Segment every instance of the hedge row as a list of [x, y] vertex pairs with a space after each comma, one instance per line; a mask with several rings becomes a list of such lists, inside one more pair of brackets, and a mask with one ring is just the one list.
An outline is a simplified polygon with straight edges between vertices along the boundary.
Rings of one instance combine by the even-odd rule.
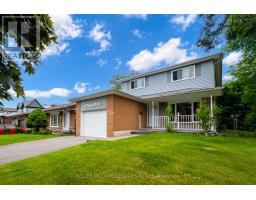
[[28, 128], [0, 128], [0, 135], [5, 134], [11, 134], [26, 133], [32, 133], [32, 130]]

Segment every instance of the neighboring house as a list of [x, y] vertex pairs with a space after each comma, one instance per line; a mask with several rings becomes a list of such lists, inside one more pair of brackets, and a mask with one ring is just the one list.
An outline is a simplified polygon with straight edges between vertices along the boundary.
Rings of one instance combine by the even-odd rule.
[[23, 102], [19, 103], [18, 103], [16, 112], [13, 112], [3, 115], [5, 121], [8, 121], [8, 124], [6, 125], [14, 125], [18, 127], [26, 127], [25, 121], [28, 116], [28, 114], [34, 110], [40, 108], [40, 109], [44, 108], [42, 106], [37, 99], [35, 99], [28, 101], [24, 100]]
[[18, 111], [14, 108], [6, 108], [2, 107], [1, 109], [0, 107], [0, 124], [3, 125], [8, 125], [12, 123], [11, 118], [5, 117], [5, 115], [7, 115]]
[[73, 132], [74, 134], [76, 127], [76, 104], [74, 103], [72, 104], [65, 104], [53, 106], [45, 109], [44, 110], [48, 117], [48, 129], [53, 131], [54, 132]]
[[165, 114], [165, 109], [168, 104], [172, 104], [175, 116], [171, 119], [175, 129], [179, 131], [197, 131], [202, 129], [196, 115], [196, 109], [198, 108], [200, 100], [205, 99], [211, 109], [216, 102], [216, 97], [221, 96], [223, 92], [222, 85], [222, 60], [223, 54], [221, 53], [205, 57], [182, 63], [158, 70], [133, 76], [119, 80], [121, 87], [121, 91], [110, 90], [94, 94], [72, 99], [76, 104], [76, 133], [82, 136], [109, 137], [128, 133], [132, 131], [145, 128], [160, 129], [164, 129], [168, 118]]

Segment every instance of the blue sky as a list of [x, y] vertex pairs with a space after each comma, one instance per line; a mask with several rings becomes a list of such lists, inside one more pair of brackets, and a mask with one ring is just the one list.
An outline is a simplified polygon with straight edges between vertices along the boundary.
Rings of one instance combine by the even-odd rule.
[[[58, 44], [50, 46], [43, 54], [41, 64], [37, 67], [35, 75], [22, 74], [24, 87], [27, 99], [36, 98], [43, 104], [56, 104], [67, 103], [70, 98], [97, 92], [106, 89], [110, 88], [109, 80], [116, 74], [128, 73], [134, 70], [141, 72], [150, 71], [173, 64], [222, 51], [221, 46], [207, 53], [195, 46], [195, 44], [199, 36], [202, 23], [201, 19], [196, 15], [67, 15], [53, 15], [52, 17], [56, 33], [59, 37]], [[224, 58], [223, 72], [224, 80], [227, 81], [233, 78], [227, 73], [228, 65], [234, 64], [241, 58], [241, 53], [237, 52], [232, 52]], [[14, 97], [14, 101], [2, 101], [6, 107], [15, 107], [18, 101], [23, 100]]]

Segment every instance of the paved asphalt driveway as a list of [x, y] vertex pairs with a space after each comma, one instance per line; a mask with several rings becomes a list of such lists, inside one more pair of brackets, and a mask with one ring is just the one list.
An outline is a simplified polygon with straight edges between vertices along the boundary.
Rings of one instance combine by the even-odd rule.
[[64, 136], [62, 137], [52, 138], [48, 139], [38, 140], [13, 144], [8, 145], [0, 146], [0, 164], [3, 164], [35, 156], [55, 151], [61, 149], [81, 144], [86, 142], [88, 138], [84, 137], [72, 136]]

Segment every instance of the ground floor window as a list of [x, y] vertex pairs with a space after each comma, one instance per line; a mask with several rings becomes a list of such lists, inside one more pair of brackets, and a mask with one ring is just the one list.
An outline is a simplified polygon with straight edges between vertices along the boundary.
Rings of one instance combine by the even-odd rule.
[[181, 115], [189, 115], [193, 114], [191, 112], [191, 102], [187, 102], [189, 103], [178, 103], [177, 106], [177, 113], [179, 113]]
[[59, 126], [59, 114], [55, 113], [57, 114], [51, 114], [50, 117], [50, 125], [53, 127]]

